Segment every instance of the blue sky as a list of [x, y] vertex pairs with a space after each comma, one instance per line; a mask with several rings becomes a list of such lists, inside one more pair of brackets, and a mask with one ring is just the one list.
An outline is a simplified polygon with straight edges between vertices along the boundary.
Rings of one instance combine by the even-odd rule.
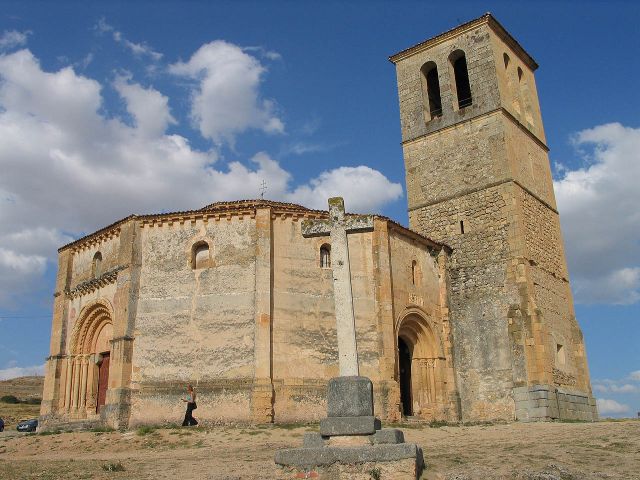
[[0, 23], [0, 377], [38, 370], [47, 354], [57, 246], [129, 214], [196, 208], [217, 200], [257, 197], [262, 179], [268, 183], [267, 197], [321, 208], [329, 195], [343, 194], [350, 210], [380, 212], [406, 224], [407, 220], [395, 71], [387, 56], [490, 10], [540, 64], [536, 77], [554, 175], [578, 317], [584, 333], [594, 389], [604, 415], [633, 415], [640, 410], [640, 213], [640, 190], [634, 182], [640, 175], [640, 98], [637, 93], [639, 39], [635, 32], [640, 9], [637, 2], [448, 2], [387, 2], [3, 2]]

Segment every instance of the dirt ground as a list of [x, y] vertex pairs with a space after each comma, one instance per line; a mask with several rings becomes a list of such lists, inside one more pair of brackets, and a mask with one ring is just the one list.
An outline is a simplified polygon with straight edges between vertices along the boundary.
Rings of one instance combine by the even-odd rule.
[[[286, 426], [248, 427], [244, 425], [207, 427], [142, 429], [125, 432], [95, 432], [43, 434], [19, 434], [13, 430], [0, 434], [0, 479], [147, 479], [160, 480], [221, 479], [268, 479], [273, 477], [273, 456], [276, 449], [300, 445], [304, 431], [315, 427]], [[640, 421], [630, 420], [618, 422], [606, 421], [594, 423], [549, 423], [478, 426], [448, 426], [437, 428], [409, 425], [403, 427], [407, 441], [417, 443], [423, 447], [427, 468], [422, 478], [430, 480], [518, 479], [531, 480], [640, 479]]]

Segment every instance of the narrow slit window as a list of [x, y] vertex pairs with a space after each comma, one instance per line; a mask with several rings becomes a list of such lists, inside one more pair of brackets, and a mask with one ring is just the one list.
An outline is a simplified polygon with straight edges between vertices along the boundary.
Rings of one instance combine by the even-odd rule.
[[102, 256], [101, 252], [96, 252], [93, 258], [92, 265], [92, 276], [93, 278], [97, 278], [101, 275], [102, 271], [101, 272], [102, 264], [101, 266], [102, 260]]
[[419, 265], [417, 261], [413, 259], [411, 267], [411, 272], [412, 284], [415, 286], [420, 287], [422, 284], [421, 270]]
[[331, 250], [329, 245], [327, 244], [323, 244], [320, 249], [320, 267], [323, 268], [331, 268]]
[[449, 57], [453, 68], [455, 83], [455, 89], [457, 97], [458, 107], [460, 109], [472, 105], [472, 98], [468, 70], [465, 54], [461, 50], [457, 50]]
[[465, 233], [464, 228], [464, 221], [460, 220], [460, 233], [463, 234]]
[[531, 125], [533, 125], [533, 120], [531, 104], [529, 96], [529, 91], [527, 79], [525, 78], [523, 70], [519, 66], [517, 70], [519, 88], [525, 115], [526, 121]]
[[442, 105], [441, 96], [437, 66], [434, 62], [427, 62], [421, 67], [422, 78], [424, 105], [425, 112], [428, 112], [428, 117], [425, 115], [428, 120], [442, 116]]
[[556, 357], [558, 365], [564, 365], [566, 362], [565, 350], [563, 345], [557, 343], [556, 348]]
[[192, 248], [192, 269], [199, 269], [206, 268], [210, 266], [210, 250], [209, 246], [207, 242], [202, 241], [195, 244]]

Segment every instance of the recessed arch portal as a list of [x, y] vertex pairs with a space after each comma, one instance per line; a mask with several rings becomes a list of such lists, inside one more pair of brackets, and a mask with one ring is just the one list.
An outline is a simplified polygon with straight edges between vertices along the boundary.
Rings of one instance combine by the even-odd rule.
[[85, 418], [99, 412], [106, 399], [106, 390], [108, 386], [109, 365], [113, 335], [113, 310], [108, 302], [100, 300], [87, 305], [83, 308], [72, 330], [67, 359], [64, 392], [61, 405], [71, 418]]
[[433, 324], [422, 312], [412, 311], [405, 315], [398, 324], [397, 336], [398, 350], [398, 380], [400, 384], [401, 400], [404, 415], [413, 415], [428, 419], [435, 419], [442, 410], [445, 400], [444, 359], [442, 342]]

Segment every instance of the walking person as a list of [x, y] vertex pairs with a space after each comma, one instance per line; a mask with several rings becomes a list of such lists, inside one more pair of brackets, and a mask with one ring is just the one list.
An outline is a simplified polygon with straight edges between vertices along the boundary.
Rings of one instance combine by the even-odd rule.
[[198, 425], [198, 421], [192, 416], [192, 412], [197, 408], [196, 399], [196, 393], [192, 385], [189, 384], [187, 387], [187, 394], [186, 398], [183, 398], [182, 401], [187, 403], [187, 408], [182, 426], [193, 426]]

